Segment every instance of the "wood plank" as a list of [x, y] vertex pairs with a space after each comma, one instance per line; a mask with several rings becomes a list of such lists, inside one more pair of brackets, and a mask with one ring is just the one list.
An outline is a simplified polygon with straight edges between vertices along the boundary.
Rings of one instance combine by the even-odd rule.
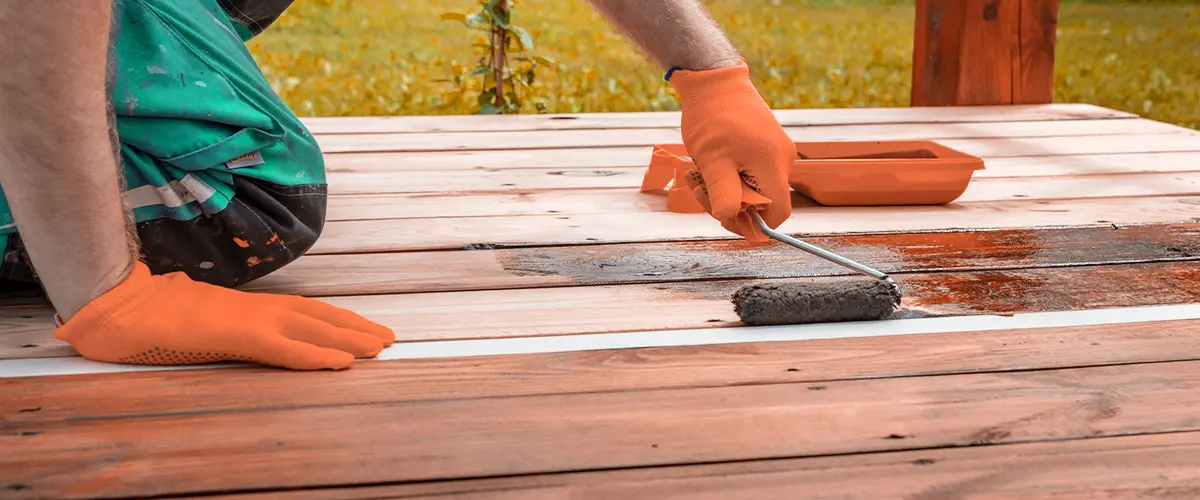
[[[774, 280], [719, 280], [714, 281], [404, 294], [324, 297], [319, 300], [352, 310], [395, 330], [399, 342], [518, 337], [741, 326], [729, 297], [743, 285]], [[904, 288], [903, 307], [926, 315], [1002, 314], [1194, 303], [1200, 300], [1200, 267], [1193, 261], [963, 272], [899, 273], [893, 276]], [[0, 319], [8, 328], [0, 340], [0, 359], [51, 357], [75, 354], [69, 346], [53, 338], [50, 309], [0, 310]], [[820, 277], [813, 280], [847, 279], [843, 277]], [[34, 348], [21, 348], [35, 338]]]
[[94, 420], [177, 413], [243, 411], [321, 406], [658, 389], [740, 386], [785, 383], [819, 384], [829, 381], [1071, 368], [1075, 367], [1190, 360], [1200, 358], [1193, 348], [1200, 333], [1200, 319], [1104, 325], [904, 335], [780, 342], [765, 342], [452, 358], [362, 362], [340, 374], [303, 374], [292, 371], [255, 367], [175, 371], [0, 379], [0, 413], [8, 423]]
[[[581, 168], [474, 169], [375, 171], [351, 172], [335, 171], [327, 174], [330, 193], [335, 195], [360, 194], [451, 192], [475, 193], [479, 192], [614, 188], [639, 189], [646, 166], [599, 168]], [[1008, 177], [1044, 177], [1179, 172], [1200, 172], [1200, 152], [1169, 152], [1102, 155], [1007, 157], [985, 158], [986, 169], [974, 172], [973, 179]]]
[[[609, 189], [571, 189], [538, 191], [518, 189], [496, 192], [437, 192], [404, 194], [336, 195], [330, 198], [326, 220], [333, 221], [420, 218], [473, 217], [531, 215], [629, 214], [667, 211], [665, 193], [641, 193], [637, 188]], [[1111, 200], [1115, 203], [1117, 198], [1141, 196], [1184, 196], [1200, 194], [1200, 164], [1195, 172], [1178, 172], [1025, 178], [1011, 177], [972, 179], [965, 191], [953, 204], [960, 204], [1018, 200], [1036, 201], [1097, 198]], [[818, 204], [796, 193], [794, 205], [820, 208]], [[874, 207], [877, 212], [888, 211], [890, 207]], [[341, 191], [334, 184], [330, 190]], [[377, 189], [387, 189], [381, 183]]]
[[[567, 152], [557, 149], [433, 152], [327, 154], [324, 161], [331, 172], [426, 170], [476, 170], [522, 168], [552, 168], [559, 169], [635, 167], [647, 167], [652, 150], [650, 146], [633, 147], [574, 148]], [[1052, 155], [1056, 156], [1200, 151], [1200, 133], [1186, 133], [1040, 137], [953, 139], [938, 139], [941, 144], [985, 159], [986, 164], [991, 158]]]
[[913, 53], [912, 84], [910, 101], [913, 106], [946, 105], [953, 103], [959, 86], [962, 62], [959, 56], [967, 7], [966, 2], [957, 2], [918, 0], [916, 6]]
[[[338, 306], [349, 308], [395, 329], [402, 341], [508, 337], [735, 326], [741, 325], [728, 299], [737, 288], [760, 280], [729, 281], [458, 292], [422, 294], [332, 297], [320, 299]], [[998, 314], [1190, 303], [1200, 302], [1200, 267], [1194, 262], [1185, 262], [970, 272], [898, 274], [893, 277], [904, 287], [904, 307], [933, 314]]]
[[[317, 296], [431, 292], [693, 281], [739, 278], [790, 278], [845, 274], [853, 272], [782, 244], [753, 244], [741, 240], [722, 242], [683, 242], [502, 249], [459, 252], [411, 252], [305, 256], [272, 274], [244, 286], [242, 290]], [[1132, 226], [1116, 231], [1110, 226], [932, 233], [834, 236], [806, 238], [811, 243], [888, 273], [947, 271], [969, 271], [1200, 258], [1200, 223]]]
[[[301, 121], [314, 135], [361, 133], [497, 132], [679, 127], [681, 114], [677, 111], [660, 112], [621, 112], [566, 114], [488, 116], [484, 115], [428, 116], [308, 117], [301, 117]], [[1134, 114], [1084, 103], [1054, 103], [1034, 106], [985, 106], [966, 108], [946, 107], [925, 109], [900, 107], [883, 108], [787, 109], [773, 110], [783, 126], [820, 126], [889, 123], [960, 123], [1137, 118]]]
[[1057, 370], [831, 382], [814, 391], [809, 383], [579, 394], [320, 407], [275, 411], [196, 414], [72, 422], [8, 424], [0, 439], [0, 484], [25, 486], [9, 491], [12, 498], [175, 495], [282, 488], [304, 488], [748, 460], [1015, 443], [1200, 430], [1194, 411], [1200, 399], [1200, 361]]
[[[648, 146], [665, 143], [683, 143], [679, 128], [655, 128], [651, 129], [610, 129], [528, 132], [473, 132], [406, 134], [341, 134], [315, 136], [324, 153], [404, 152], [441, 152], [456, 151]], [[1128, 119], [1122, 120], [1103, 119], [1091, 120], [931, 124], [927, 125], [897, 124], [853, 125], [821, 127], [787, 127], [786, 132], [795, 141], [906, 140], [981, 138], [1052, 137], [1139, 134], [1189, 133], [1193, 131], [1175, 125], [1146, 119]]]
[[1057, 36], [1059, 0], [1020, 0], [1020, 28], [1019, 32], [1020, 52], [1020, 72], [1014, 91], [1013, 104], [1033, 104], [1050, 103], [1053, 99], [1054, 70]]
[[[499, 217], [462, 217], [438, 219], [404, 219], [333, 221], [326, 224], [322, 235], [309, 253], [320, 254], [453, 249], [505, 246], [552, 245], [728, 239], [742, 239], [723, 228], [707, 214], [683, 214], [647, 211], [627, 214], [534, 215]], [[969, 229], [984, 229], [1103, 224], [1167, 223], [1200, 220], [1200, 196], [1163, 196], [1107, 199], [997, 201], [976, 203], [959, 203], [943, 206], [869, 207], [823, 207], [797, 206], [792, 217], [778, 229], [786, 233], [833, 234]], [[630, 200], [649, 196], [630, 194]]]
[[224, 500], [337, 500], [367, 498], [451, 498], [539, 500], [577, 498], [724, 500], [734, 499], [783, 500], [827, 498], [873, 500], [884, 498], [1012, 499], [1017, 498], [1091, 499], [1194, 498], [1200, 495], [1200, 432], [1172, 432], [1091, 439], [825, 457], [633, 469], [337, 489], [301, 490], [212, 497]]
[[[1012, 104], [1016, 77], [1020, 72], [1020, 38], [1021, 18], [1020, 1], [966, 0], [966, 16], [962, 25], [962, 42], [958, 54], [961, 60], [959, 84], [953, 104], [967, 104], [972, 107], [981, 104]], [[955, 29], [954, 25], [946, 24], [941, 29]]]
[[[962, 29], [961, 44], [955, 52], [960, 59], [960, 75], [953, 102], [938, 104], [981, 105], [1012, 104], [1016, 75], [1020, 75], [1020, 1], [966, 0], [965, 15], [961, 24], [956, 26], [946, 19], [940, 27], [945, 30]], [[953, 56], [950, 52], [942, 52], [939, 57]], [[919, 0], [938, 3], [945, 0]], [[963, 0], [950, 0], [956, 3]]]
[[958, 106], [1050, 103], [1053, 92], [1053, 71], [1058, 0], [1020, 0], [999, 2], [987, 0], [917, 0], [911, 103], [917, 106]]
[[[327, 176], [330, 193], [334, 195], [359, 194], [394, 194], [444, 192], [465, 193], [608, 188], [639, 189], [646, 166], [599, 168], [581, 168], [475, 169], [374, 171], [352, 172], [329, 172]], [[1102, 155], [1006, 157], [985, 158], [986, 169], [974, 172], [973, 179], [1029, 177], [1081, 176], [1200, 171], [1200, 152], [1170, 152]], [[329, 208], [335, 212], [344, 207], [345, 199]]]

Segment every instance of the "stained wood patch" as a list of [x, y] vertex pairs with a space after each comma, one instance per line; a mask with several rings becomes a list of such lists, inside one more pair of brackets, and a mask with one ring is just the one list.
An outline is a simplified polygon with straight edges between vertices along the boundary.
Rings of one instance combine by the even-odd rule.
[[[418, 252], [305, 256], [275, 273], [245, 286], [244, 290], [299, 294], [313, 296], [428, 292], [689, 281], [737, 278], [788, 278], [851, 274], [851, 271], [780, 243], [753, 244], [742, 240], [706, 242], [684, 242], [501, 249], [460, 252]], [[805, 238], [809, 242], [889, 273], [1015, 269], [1072, 265], [1200, 259], [1200, 223], [1185, 224], [1130, 226], [1119, 229], [1109, 226], [930, 233], [908, 233]]]
[[[738, 288], [761, 280], [717, 280], [694, 282], [383, 295], [325, 297], [319, 299], [357, 312], [396, 330], [399, 341], [495, 338], [741, 326], [729, 298]], [[924, 315], [999, 314], [1193, 303], [1200, 301], [1200, 268], [1195, 261], [968, 272], [900, 273], [894, 276], [904, 289], [904, 306]], [[0, 320], [10, 326], [10, 335], [0, 336], [0, 359], [56, 356], [73, 353], [68, 346], [53, 339], [52, 328], [45, 320], [52, 314], [47, 308], [19, 312], [0, 310]], [[37, 338], [34, 348], [20, 348], [20, 344]], [[844, 276], [800, 279], [858, 279]]]
[[1194, 411], [1200, 401], [1200, 361], [1042, 371], [832, 382], [815, 391], [809, 383], [355, 405], [270, 411], [203, 414], [52, 423], [13, 423], [0, 436], [0, 484], [25, 486], [9, 490], [13, 498], [90, 496], [102, 491], [106, 496], [143, 496], [352, 485], [732, 461], [986, 445], [1200, 430]]
[[916, 8], [912, 101], [915, 106], [1030, 104], [1050, 102], [1053, 92], [1053, 71], [1057, 23], [1058, 0], [918, 0]]

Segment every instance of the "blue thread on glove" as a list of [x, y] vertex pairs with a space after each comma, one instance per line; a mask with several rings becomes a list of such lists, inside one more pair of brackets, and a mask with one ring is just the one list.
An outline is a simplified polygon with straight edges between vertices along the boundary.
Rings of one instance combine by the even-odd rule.
[[680, 69], [678, 66], [674, 66], [670, 68], [667, 71], [664, 76], [664, 81], [670, 82], [670, 78], [674, 71]]

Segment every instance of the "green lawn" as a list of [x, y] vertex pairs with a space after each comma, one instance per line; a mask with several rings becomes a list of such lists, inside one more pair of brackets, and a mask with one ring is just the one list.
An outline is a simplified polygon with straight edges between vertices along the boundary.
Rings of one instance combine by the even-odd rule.
[[[281, 95], [300, 115], [457, 114], [473, 112], [478, 85], [459, 87], [433, 81], [470, 71], [476, 56], [471, 46], [478, 34], [452, 22], [438, 20], [443, 12], [471, 12], [475, 1], [301, 0], [270, 30], [251, 43], [251, 49]], [[758, 88], [775, 108], [906, 106], [909, 100], [914, 7], [912, 1], [822, 0], [711, 0], [704, 2], [751, 63]], [[1055, 101], [1092, 103], [1200, 129], [1200, 6], [1196, 2], [1062, 1], [1055, 81]], [[556, 61], [532, 88], [550, 112], [628, 111], [677, 109], [677, 103], [656, 69], [599, 17], [585, 0], [518, 0], [513, 20], [534, 34], [536, 53]]]

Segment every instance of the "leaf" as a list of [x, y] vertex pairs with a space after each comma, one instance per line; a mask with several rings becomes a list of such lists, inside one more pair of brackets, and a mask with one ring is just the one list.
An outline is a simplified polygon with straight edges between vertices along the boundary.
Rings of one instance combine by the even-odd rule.
[[502, 28], [508, 29], [510, 20], [509, 17], [509, 12], [507, 8], [503, 9], [499, 7], [500, 0], [489, 0], [484, 7], [484, 9], [491, 17], [493, 23]]
[[441, 14], [440, 18], [443, 20], [450, 20], [462, 22], [465, 24], [467, 23], [467, 17], [465, 14], [453, 12], [450, 12]]
[[480, 76], [481, 75], [486, 75], [494, 71], [490, 68], [484, 67], [476, 68], [475, 70], [468, 74], [468, 77]]
[[539, 63], [544, 64], [548, 66], [552, 66], [555, 64], [555, 60], [543, 56], [533, 55], [533, 60]]
[[485, 11], [481, 11], [472, 14], [466, 18], [467, 22], [471, 24], [487, 24], [491, 22], [490, 15]]
[[500, 108], [495, 106], [491, 103], [487, 103], [482, 105], [480, 111], [481, 114], [501, 114], [503, 110]]
[[481, 106], [485, 106], [490, 104], [494, 100], [495, 94], [495, 89], [494, 87], [481, 92], [477, 99], [477, 104]]
[[516, 34], [524, 51], [533, 51], [533, 39], [524, 29], [518, 26], [510, 26], [509, 31]]

